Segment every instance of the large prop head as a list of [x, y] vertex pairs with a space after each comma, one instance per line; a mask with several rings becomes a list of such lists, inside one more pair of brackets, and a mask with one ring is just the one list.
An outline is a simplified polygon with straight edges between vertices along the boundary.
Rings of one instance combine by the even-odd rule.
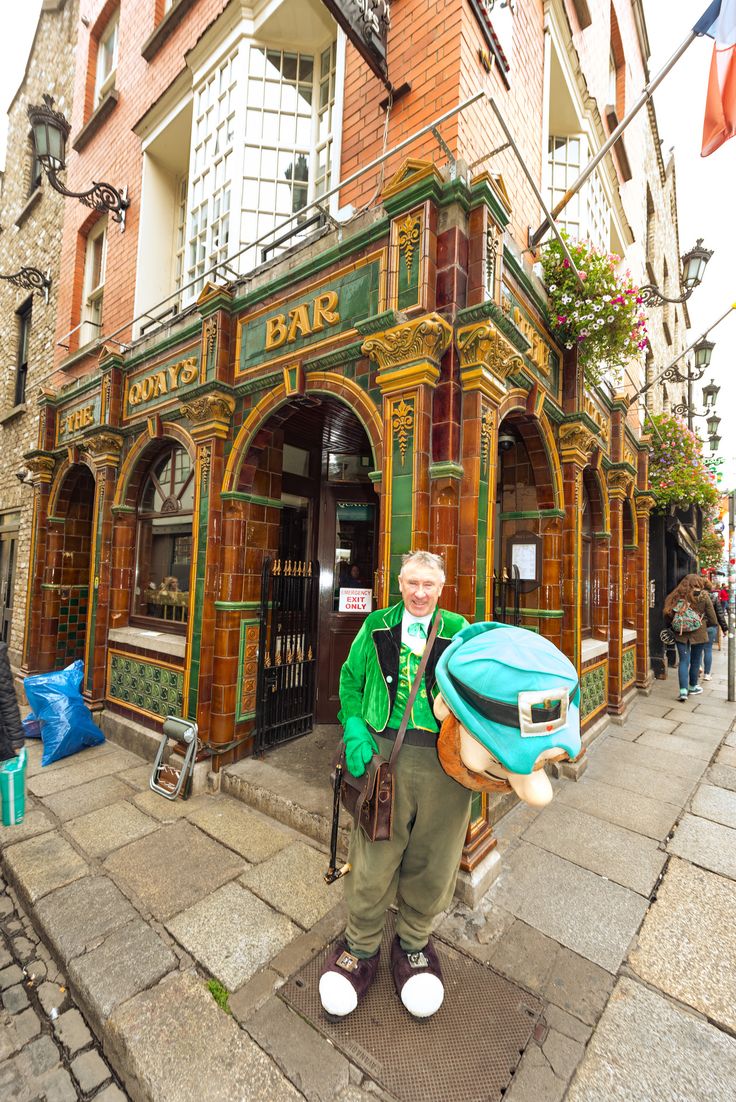
[[435, 700], [435, 715], [443, 722], [437, 749], [444, 769], [460, 783], [475, 790], [495, 791], [512, 789], [524, 801], [533, 806], [545, 806], [554, 795], [543, 764], [550, 760], [574, 759], [580, 753], [579, 708], [580, 690], [575, 667], [552, 642], [528, 630], [490, 622], [471, 624], [456, 635], [438, 662], [436, 676], [441, 695]]

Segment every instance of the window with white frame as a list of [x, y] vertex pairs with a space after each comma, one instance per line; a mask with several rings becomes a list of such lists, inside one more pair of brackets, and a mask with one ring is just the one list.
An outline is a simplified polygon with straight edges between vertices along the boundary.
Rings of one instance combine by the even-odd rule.
[[320, 59], [319, 86], [318, 93], [315, 180], [315, 196], [318, 197], [331, 188], [332, 184], [331, 168], [333, 151], [333, 129], [334, 125], [336, 62], [337, 43], [335, 40], [330, 46], [321, 52]]
[[86, 244], [80, 341], [83, 345], [95, 340], [101, 333], [107, 245], [107, 221], [106, 217], [99, 220], [89, 232]]
[[[563, 208], [557, 221], [576, 240], [588, 240], [600, 250], [605, 251], [610, 247], [611, 213], [596, 170]], [[552, 210], [566, 193], [590, 158], [589, 143], [583, 134], [549, 137], [549, 205]]]
[[184, 283], [186, 243], [186, 221], [188, 182], [187, 177], [183, 176], [177, 181], [176, 192], [175, 225], [175, 245], [173, 257], [173, 277], [174, 287], [178, 292]]
[[220, 64], [195, 93], [189, 197], [189, 216], [186, 282], [197, 280], [196, 288], [189, 290], [189, 297], [195, 297], [203, 285], [203, 273], [228, 255], [229, 249], [234, 144], [236, 136], [236, 91], [240, 59], [237, 50]]
[[119, 9], [108, 22], [98, 41], [94, 101], [95, 108], [108, 91], [114, 87], [117, 64], [118, 49]]

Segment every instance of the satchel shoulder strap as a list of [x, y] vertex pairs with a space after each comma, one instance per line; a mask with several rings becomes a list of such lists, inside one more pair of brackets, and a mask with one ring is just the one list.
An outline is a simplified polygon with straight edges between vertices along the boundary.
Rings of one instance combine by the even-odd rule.
[[397, 757], [403, 743], [410, 715], [417, 696], [426, 665], [438, 632], [441, 615], [438, 608], [414, 679], [401, 723], [397, 733], [389, 760], [390, 767], [394, 766]]

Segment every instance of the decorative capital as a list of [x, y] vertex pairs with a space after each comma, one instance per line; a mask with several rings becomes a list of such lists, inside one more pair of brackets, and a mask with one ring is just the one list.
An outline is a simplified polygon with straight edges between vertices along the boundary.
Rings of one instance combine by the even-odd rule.
[[212, 391], [182, 403], [180, 408], [183, 415], [192, 422], [192, 434], [195, 439], [211, 436], [226, 438], [231, 417], [235, 407], [235, 400], [231, 395], [221, 391]]
[[633, 480], [631, 475], [628, 471], [616, 468], [610, 468], [607, 473], [607, 481], [609, 496], [612, 500], [623, 500], [628, 496]]
[[582, 467], [587, 465], [594, 447], [597, 443], [597, 437], [587, 426], [580, 421], [562, 423], [559, 430], [559, 442], [562, 462], [575, 462]]
[[42, 454], [38, 454], [24, 458], [24, 463], [30, 475], [30, 482], [35, 486], [51, 483], [56, 462], [53, 456]]
[[403, 388], [406, 384], [425, 382], [434, 385], [438, 379], [441, 359], [451, 341], [453, 332], [452, 327], [436, 313], [401, 323], [363, 341], [362, 352], [378, 364], [379, 374], [377, 381], [382, 390]]
[[655, 508], [657, 503], [656, 496], [651, 492], [646, 491], [637, 493], [635, 495], [634, 501], [637, 517], [645, 519], [650, 515], [651, 511]]
[[95, 466], [118, 466], [125, 438], [118, 434], [107, 431], [105, 432], [98, 432], [85, 437], [80, 443], [80, 448], [88, 453]]
[[459, 352], [462, 386], [465, 391], [480, 390], [492, 399], [499, 400], [504, 393], [506, 380], [513, 370], [524, 366], [524, 360], [513, 346], [489, 320], [458, 328], [456, 335], [456, 344]]
[[408, 279], [411, 279], [414, 254], [420, 243], [421, 235], [421, 218], [419, 214], [408, 214], [397, 223], [398, 236], [397, 238], [399, 251], [404, 257]]

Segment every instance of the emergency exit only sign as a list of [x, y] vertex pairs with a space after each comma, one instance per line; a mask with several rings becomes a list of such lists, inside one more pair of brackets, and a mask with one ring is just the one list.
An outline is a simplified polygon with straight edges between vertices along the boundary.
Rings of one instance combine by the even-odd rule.
[[372, 609], [372, 590], [367, 588], [357, 588], [341, 587], [339, 591], [339, 612], [347, 612], [368, 614]]

